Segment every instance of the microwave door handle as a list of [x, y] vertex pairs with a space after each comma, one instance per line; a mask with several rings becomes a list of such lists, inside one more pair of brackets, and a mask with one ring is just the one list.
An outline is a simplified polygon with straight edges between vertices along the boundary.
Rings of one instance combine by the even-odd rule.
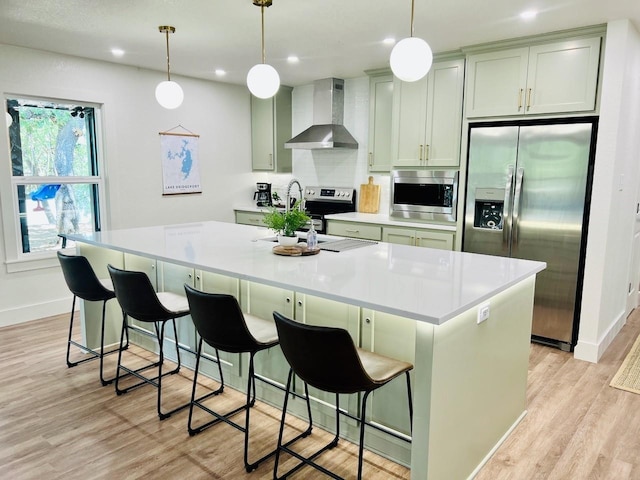
[[503, 246], [506, 247], [509, 241], [509, 232], [511, 229], [510, 203], [512, 186], [513, 182], [514, 166], [509, 164], [508, 169], [507, 181], [505, 187], [505, 192], [503, 208]]
[[513, 225], [513, 235], [512, 233], [513, 241], [513, 245], [517, 245], [518, 241], [518, 232], [519, 224], [520, 208], [522, 191], [522, 187], [524, 172], [524, 168], [518, 168], [516, 176], [516, 183], [514, 197]]

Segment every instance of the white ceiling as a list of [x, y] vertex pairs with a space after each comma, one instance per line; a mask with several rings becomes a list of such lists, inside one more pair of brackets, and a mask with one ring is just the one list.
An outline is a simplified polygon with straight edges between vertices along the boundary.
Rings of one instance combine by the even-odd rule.
[[[176, 26], [176, 33], [170, 36], [171, 73], [242, 84], [250, 67], [260, 61], [260, 8], [253, 5], [252, 0], [0, 0], [0, 43], [27, 47], [164, 71], [166, 67], [165, 36], [157, 31], [160, 25]], [[273, 5], [265, 10], [266, 61], [278, 70], [283, 84], [294, 86], [311, 83], [315, 79], [330, 77], [350, 78], [364, 75], [365, 70], [386, 67], [392, 46], [381, 43], [385, 37], [405, 38], [410, 32], [411, 0], [273, 0]], [[640, 30], [640, 0], [415, 0], [415, 35], [425, 39], [435, 52], [444, 52], [475, 44], [604, 23], [629, 17]], [[532, 7], [540, 12], [534, 21], [525, 22], [518, 18], [519, 13]], [[115, 58], [110, 52], [115, 46], [127, 52], [120, 58]], [[228, 74], [222, 78], [214, 76], [215, 68], [225, 69]], [[300, 60], [296, 65], [287, 63], [288, 55], [297, 55]]]

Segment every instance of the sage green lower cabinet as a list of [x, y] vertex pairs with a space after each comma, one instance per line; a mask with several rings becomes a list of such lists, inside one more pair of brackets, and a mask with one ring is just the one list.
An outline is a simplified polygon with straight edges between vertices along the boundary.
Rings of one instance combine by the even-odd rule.
[[[140, 256], [127, 253], [124, 253], [124, 263], [123, 268], [127, 270], [136, 271], [140, 271], [146, 273], [150, 280], [155, 290], [157, 291], [157, 276], [156, 272], [157, 264], [156, 260]], [[129, 319], [130, 324], [146, 331], [151, 335], [155, 335], [152, 324], [148, 322], [143, 322], [133, 319]], [[136, 341], [143, 341], [146, 348], [151, 348], [152, 341], [149, 337], [144, 339], [134, 332], [130, 332], [136, 337]]]
[[[158, 262], [157, 270], [158, 280], [158, 291], [163, 292], [170, 292], [185, 296], [184, 284], [195, 287], [195, 272], [193, 268], [183, 266], [164, 262]], [[195, 328], [189, 315], [175, 320], [178, 332], [178, 338], [182, 346], [195, 350], [196, 344]], [[165, 328], [165, 338], [175, 340], [173, 329], [167, 321]]]
[[[310, 295], [296, 294], [295, 313], [295, 320], [310, 325], [317, 325], [334, 327], [346, 329], [350, 334], [356, 345], [360, 344], [359, 307]], [[336, 400], [335, 394], [321, 391], [313, 387], [309, 387], [309, 393], [312, 399], [312, 406], [315, 416], [323, 419], [322, 424], [332, 432], [335, 428], [335, 422], [327, 419], [332, 419]], [[358, 415], [358, 395], [340, 395], [340, 407], [353, 415]], [[341, 423], [341, 431], [357, 435], [357, 423], [343, 416]], [[296, 391], [301, 394], [305, 393], [303, 383], [298, 381], [296, 385]], [[330, 357], [333, 353], [331, 346], [327, 346], [326, 355]]]
[[379, 241], [382, 240], [382, 227], [379, 225], [357, 222], [327, 221], [327, 233], [330, 235]]
[[448, 232], [392, 227], [383, 227], [382, 232], [382, 241], [390, 243], [399, 244], [439, 249], [452, 250], [454, 245], [454, 232]]
[[[240, 298], [240, 283], [239, 279], [229, 277], [214, 273], [197, 270], [195, 272], [195, 288], [204, 292], [222, 294], [232, 295], [238, 299]], [[216, 350], [203, 341], [203, 351], [202, 355], [211, 360], [217, 360], [221, 362], [224, 377], [227, 384], [234, 386], [240, 386], [245, 382], [241, 380], [242, 370], [242, 361], [241, 354], [219, 351], [219, 357], [216, 356]], [[216, 364], [211, 362], [200, 362], [200, 372], [219, 381], [219, 372]], [[193, 350], [196, 350], [198, 341], [200, 336], [196, 335], [196, 344]], [[212, 316], [216, 313], [212, 311]]]
[[[87, 302], [81, 301], [75, 305], [80, 309], [80, 316], [82, 327], [82, 343], [95, 350], [100, 349], [102, 306], [102, 302]], [[123, 268], [123, 253], [91, 245], [82, 244], [78, 246], [79, 253], [87, 258], [96, 275], [100, 279], [111, 279], [107, 269], [108, 263], [118, 268]], [[105, 346], [115, 346], [119, 343], [122, 323], [122, 311], [116, 299], [107, 301], [105, 313]]]
[[[361, 348], [378, 354], [412, 363], [415, 361], [415, 349], [406, 347], [415, 344], [416, 332], [415, 321], [402, 317], [362, 308], [361, 313]], [[398, 433], [410, 436], [411, 432], [408, 403], [406, 376], [402, 375], [383, 387], [375, 391], [369, 396], [367, 411], [368, 421], [385, 427]], [[407, 464], [411, 462], [411, 447], [407, 442], [387, 436], [374, 429], [368, 429], [367, 447], [397, 459]], [[413, 370], [410, 374], [413, 386]]]
[[[243, 311], [252, 315], [269, 320], [273, 320], [273, 312], [276, 311], [290, 318], [294, 317], [294, 291], [252, 282], [241, 281], [241, 294]], [[255, 373], [284, 387], [289, 371], [289, 367], [279, 345], [257, 353], [255, 357]], [[283, 392], [274, 388], [265, 387], [264, 382], [256, 382], [257, 394], [263, 399], [276, 406], [281, 406], [283, 401]]]
[[265, 226], [263, 221], [265, 214], [260, 212], [238, 211], [238, 209], [235, 213], [236, 224], [241, 224], [257, 226]]

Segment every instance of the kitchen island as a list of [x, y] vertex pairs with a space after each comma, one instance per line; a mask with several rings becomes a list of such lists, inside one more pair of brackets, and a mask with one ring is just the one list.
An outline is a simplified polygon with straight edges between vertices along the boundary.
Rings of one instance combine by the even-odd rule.
[[[244, 310], [267, 317], [274, 309], [305, 323], [343, 325], [362, 348], [414, 362], [414, 423], [410, 451], [396, 439], [385, 439], [385, 433], [368, 434], [366, 445], [371, 449], [411, 466], [413, 479], [462, 479], [471, 477], [526, 413], [526, 392], [530, 334], [536, 274], [545, 268], [545, 263], [383, 243], [373, 244], [338, 253], [322, 251], [318, 256], [286, 257], [272, 254], [274, 243], [264, 239], [273, 235], [265, 228], [217, 222], [198, 223], [100, 232], [90, 235], [67, 235], [89, 259], [100, 277], [106, 273], [106, 264], [140, 270], [154, 275], [159, 289], [180, 291], [185, 281], [205, 290], [229, 292], [237, 295]], [[370, 418], [392, 430], [406, 434], [403, 383], [374, 393]], [[272, 353], [265, 359], [256, 358], [266, 376], [277, 381], [287, 372], [281, 357]], [[222, 361], [242, 379], [242, 360], [220, 356]], [[91, 319], [96, 314], [85, 309], [84, 325], [87, 341], [92, 342]], [[192, 326], [180, 332], [180, 342], [196, 343]], [[281, 395], [265, 391], [264, 400], [280, 404]], [[317, 393], [319, 408], [331, 399]], [[358, 431], [353, 423], [344, 430], [348, 436]], [[356, 408], [353, 400], [344, 403], [348, 409]]]

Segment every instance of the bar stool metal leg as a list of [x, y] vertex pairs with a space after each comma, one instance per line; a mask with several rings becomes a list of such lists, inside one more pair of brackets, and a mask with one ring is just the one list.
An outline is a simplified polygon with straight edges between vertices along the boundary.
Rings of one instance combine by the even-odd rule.
[[[107, 300], [102, 301], [101, 331], [100, 350], [96, 351], [86, 346], [72, 340], [75, 308], [77, 295], [74, 295], [72, 302], [66, 356], [67, 367], [71, 368], [92, 360], [99, 359], [100, 366], [99, 371], [101, 384], [105, 386], [112, 383], [115, 379], [115, 376], [109, 379], [104, 379], [104, 356], [112, 354], [117, 352], [117, 350], [113, 350], [104, 354], [105, 320]], [[70, 356], [70, 348], [72, 344], [92, 356], [76, 361], [71, 361]], [[127, 338], [127, 343], [122, 348], [127, 349], [129, 344]]]

